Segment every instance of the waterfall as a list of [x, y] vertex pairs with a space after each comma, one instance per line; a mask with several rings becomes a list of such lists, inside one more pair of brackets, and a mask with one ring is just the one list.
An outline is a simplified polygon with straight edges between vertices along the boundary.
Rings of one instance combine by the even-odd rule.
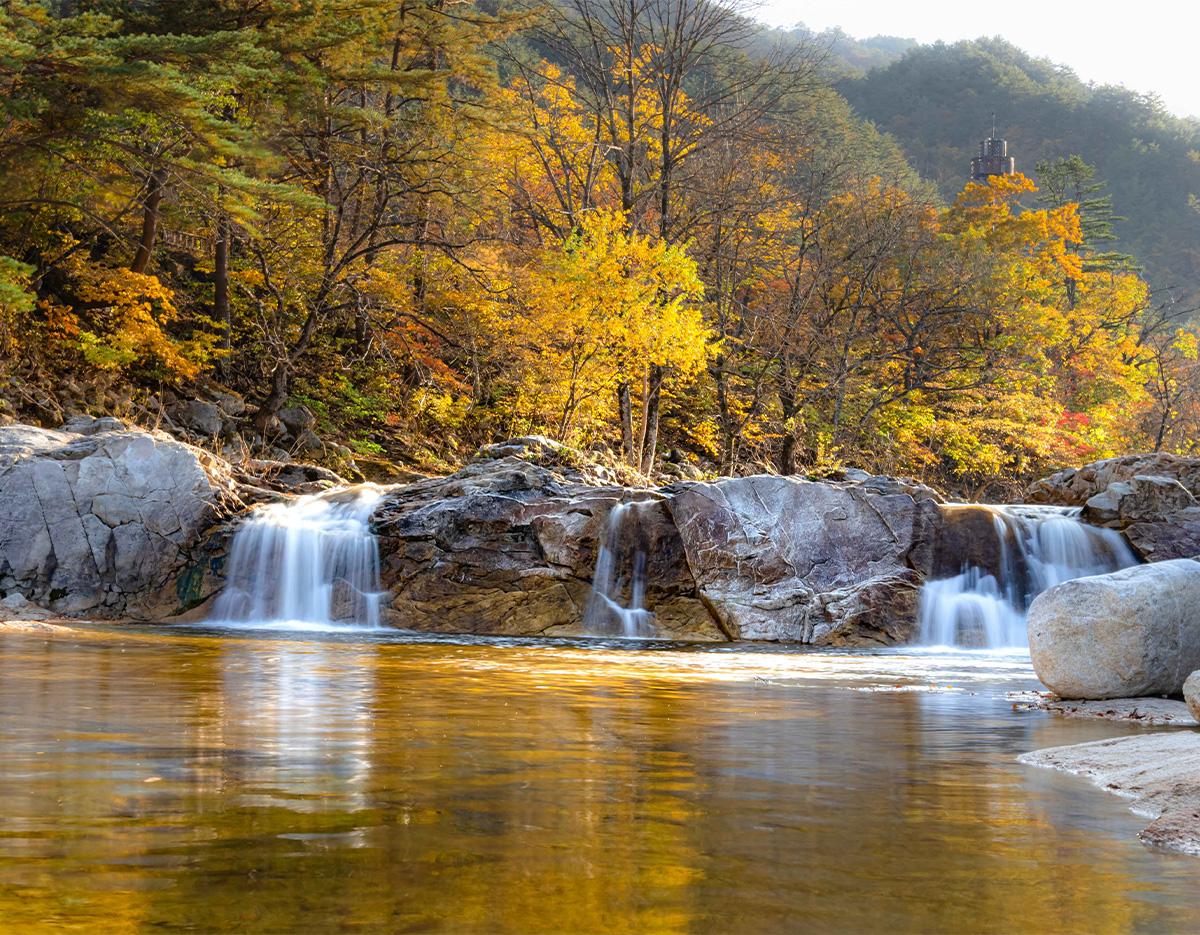
[[384, 492], [374, 484], [363, 485], [299, 497], [286, 503], [275, 503], [257, 508], [235, 532], [227, 564], [226, 585], [215, 604], [212, 618], [215, 622], [316, 628], [350, 624], [369, 627], [378, 627], [381, 593], [378, 544], [369, 527], [370, 516]]
[[922, 589], [920, 604], [920, 642], [925, 645], [955, 645], [982, 648], [1027, 647], [1026, 611], [1036, 596], [1051, 587], [1071, 579], [1112, 572], [1138, 562], [1122, 535], [1115, 531], [1091, 526], [1079, 521], [1079, 509], [1020, 506], [1014, 507], [980, 507], [991, 511], [997, 543], [997, 567], [991, 570], [967, 563], [957, 575], [927, 582]]
[[[653, 634], [654, 614], [645, 609], [645, 586], [646, 552], [638, 537], [637, 515], [639, 502], [618, 503], [610, 512], [599, 548], [593, 579], [592, 591], [583, 618], [584, 631], [590, 635], [634, 638]], [[621, 603], [628, 594], [627, 604]]]

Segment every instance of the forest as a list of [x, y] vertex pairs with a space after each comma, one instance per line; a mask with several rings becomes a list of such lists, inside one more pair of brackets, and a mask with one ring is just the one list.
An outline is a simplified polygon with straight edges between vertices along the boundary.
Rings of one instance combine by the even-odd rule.
[[[197, 440], [230, 457], [293, 456], [383, 480], [403, 469], [446, 470], [492, 439], [542, 433], [638, 474], [825, 473], [849, 466], [914, 477], [963, 495], [1004, 494], [1053, 469], [1131, 450], [1194, 452], [1200, 418], [1199, 336], [1184, 291], [1160, 286], [1165, 270], [1181, 267], [1148, 237], [1114, 239], [1142, 204], [1137, 187], [1116, 185], [1120, 161], [1093, 138], [1020, 164], [1025, 173], [971, 183], [957, 151], [955, 173], [933, 167], [935, 138], [910, 117], [924, 113], [888, 74], [921, 68], [923, 49], [853, 80], [820, 37], [770, 33], [732, 7], [703, 0], [564, 0], [553, 7], [425, 0], [4, 0], [0, 13], [0, 413], [54, 427], [79, 411], [169, 427], [182, 400], [237, 399], [239, 422]], [[970, 154], [990, 116], [959, 109], [954, 138]], [[300, 406], [313, 415], [312, 427], [292, 432], [279, 415]]]

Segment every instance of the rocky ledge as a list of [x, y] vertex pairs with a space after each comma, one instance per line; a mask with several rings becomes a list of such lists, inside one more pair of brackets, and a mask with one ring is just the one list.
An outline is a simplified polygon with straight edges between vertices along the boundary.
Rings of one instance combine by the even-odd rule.
[[1134, 800], [1131, 807], [1136, 813], [1152, 818], [1152, 823], [1138, 835], [1145, 843], [1200, 856], [1200, 733], [1188, 730], [1153, 733], [1035, 751], [1018, 758], [1026, 765], [1049, 768], [1086, 777], [1102, 789]]
[[[917, 633], [919, 588], [927, 578], [958, 574], [965, 560], [997, 574], [1006, 550], [989, 507], [946, 504], [936, 492], [915, 482], [850, 470], [825, 478], [754, 476], [703, 481], [678, 479], [664, 487], [638, 487], [635, 479], [543, 438], [524, 438], [487, 447], [458, 473], [388, 487], [370, 522], [379, 539], [385, 621], [396, 627], [434, 631], [516, 635], [620, 634], [628, 620], [592, 599], [592, 582], [602, 541], [613, 552], [625, 600], [634, 563], [644, 562], [645, 594], [639, 636], [700, 640], [782, 640], [824, 645], [885, 645], [909, 642]], [[0, 428], [0, 601], [17, 602], [6, 613], [31, 619], [41, 614], [154, 620], [199, 613], [223, 585], [226, 543], [238, 519], [257, 502], [324, 490], [345, 482], [326, 468], [245, 460], [236, 467], [197, 446], [109, 419], [80, 418], [57, 430], [11, 425]], [[1042, 486], [1076, 500], [1093, 487], [1141, 468], [1134, 466]], [[1191, 484], [1194, 476], [1176, 463], [1176, 475]]]
[[[374, 525], [381, 540], [383, 585], [393, 595], [384, 617], [395, 626], [452, 632], [571, 635], [582, 634], [598, 552], [611, 513], [619, 504], [634, 504], [611, 547], [630, 568], [637, 552], [645, 556], [646, 606], [655, 616], [646, 636], [708, 640], [787, 640], [828, 645], [887, 644], [908, 641], [915, 631], [919, 585], [935, 561], [939, 498], [929, 489], [908, 482], [856, 473], [827, 481], [762, 476], [676, 484], [658, 489], [618, 487], [571, 451], [534, 438], [486, 449], [477, 461], [451, 477], [430, 479], [391, 490], [375, 513]], [[588, 621], [587, 633], [619, 632], [618, 621], [601, 615]]]
[[1114, 721], [1148, 727], [1193, 727], [1200, 726], [1184, 701], [1160, 697], [1122, 698], [1099, 700], [1065, 700], [1050, 692], [1021, 691], [1009, 693], [1007, 697], [1012, 701], [1014, 709], [1019, 711], [1042, 710], [1064, 717]]
[[1030, 502], [1082, 507], [1083, 520], [1093, 524], [1121, 530], [1140, 557], [1149, 562], [1200, 556], [1200, 460], [1163, 453], [1129, 455], [1095, 462], [1076, 469], [1066, 469], [1033, 484], [1029, 491]]
[[[945, 508], [935, 492], [916, 483], [852, 471], [822, 480], [761, 476], [675, 483], [661, 488], [625, 486], [629, 479], [544, 439], [521, 439], [484, 449], [463, 471], [388, 488], [371, 521], [380, 543], [383, 586], [391, 593], [383, 618], [396, 627], [452, 632], [569, 635], [582, 633], [599, 549], [614, 508], [632, 505], [611, 546], [621, 562], [645, 557], [645, 607], [655, 615], [645, 636], [705, 640], [787, 640], [828, 645], [874, 645], [906, 642], [915, 634], [919, 585], [931, 574], [954, 573], [962, 559], [962, 510]], [[0, 596], [8, 616], [62, 615], [153, 620], [200, 612], [223, 584], [226, 543], [238, 519], [257, 502], [321, 490], [343, 481], [323, 468], [248, 461], [236, 467], [201, 448], [109, 419], [79, 419], [57, 430], [15, 425], [0, 428]], [[587, 633], [621, 632], [603, 613], [588, 620]]]

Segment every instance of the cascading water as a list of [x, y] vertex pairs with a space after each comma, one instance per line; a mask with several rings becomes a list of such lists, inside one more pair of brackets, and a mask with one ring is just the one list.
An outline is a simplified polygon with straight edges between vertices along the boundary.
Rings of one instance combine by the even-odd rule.
[[[630, 638], [652, 635], [654, 614], [645, 609], [645, 585], [646, 551], [637, 540], [637, 514], [639, 502], [616, 504], [609, 514], [594, 573], [592, 593], [584, 613], [583, 626], [588, 634], [602, 636], [620, 636]], [[623, 602], [627, 594], [628, 603]]]
[[920, 642], [925, 645], [991, 648], [1028, 646], [1026, 614], [1034, 598], [1049, 588], [1071, 579], [1112, 572], [1138, 562], [1124, 538], [1117, 532], [1081, 523], [1078, 509], [1018, 506], [1014, 507], [989, 507], [997, 540], [998, 566], [993, 572], [971, 564], [954, 576], [927, 582], [922, 590], [920, 606]]
[[378, 626], [381, 598], [378, 542], [369, 527], [370, 516], [384, 492], [374, 484], [364, 485], [300, 497], [292, 501], [259, 507], [235, 532], [227, 565], [226, 586], [215, 603], [212, 622], [279, 626], [326, 627], [337, 625]]

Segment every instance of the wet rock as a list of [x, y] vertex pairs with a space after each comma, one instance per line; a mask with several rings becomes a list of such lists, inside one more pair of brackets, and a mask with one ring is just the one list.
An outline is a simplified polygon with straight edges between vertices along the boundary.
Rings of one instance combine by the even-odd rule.
[[428, 479], [400, 487], [386, 495], [372, 520], [380, 541], [383, 586], [393, 595], [383, 617], [394, 626], [426, 630], [514, 635], [580, 635], [599, 543], [609, 512], [622, 500], [647, 501], [639, 513], [636, 531], [648, 556], [646, 606], [654, 613], [657, 636], [707, 640], [724, 638], [696, 594], [678, 535], [653, 491], [588, 485], [580, 474], [508, 456], [493, 460], [479, 460], [449, 477]]
[[46, 430], [18, 424], [0, 429], [0, 589], [57, 613], [84, 613], [97, 616], [161, 617], [177, 608], [173, 584], [214, 522], [244, 507], [226, 463], [162, 433], [79, 425], [93, 434]]
[[911, 642], [915, 635], [919, 612], [919, 601], [922, 578], [914, 569], [903, 569], [892, 575], [883, 575], [849, 587], [819, 594], [820, 614], [814, 621], [811, 643], [820, 645], [833, 646], [895, 645]]
[[965, 567], [976, 567], [994, 576], [999, 576], [1005, 564], [1006, 554], [1011, 554], [1017, 548], [1012, 531], [1008, 526], [998, 520], [997, 512], [989, 506], [970, 504], [950, 504], [939, 507], [940, 520], [933, 545], [929, 578], [952, 577], [962, 572]]
[[1111, 574], [1078, 579], [1053, 587], [1033, 601], [1028, 618], [1030, 650], [1035, 673], [1046, 686], [1065, 699], [1103, 699], [1179, 693], [1187, 676], [1200, 666], [1200, 562], [1176, 560], [1149, 565], [1134, 566]]
[[1195, 719], [1200, 723], [1200, 670], [1192, 672], [1185, 681], [1182, 690], [1185, 702], [1190, 712]]

